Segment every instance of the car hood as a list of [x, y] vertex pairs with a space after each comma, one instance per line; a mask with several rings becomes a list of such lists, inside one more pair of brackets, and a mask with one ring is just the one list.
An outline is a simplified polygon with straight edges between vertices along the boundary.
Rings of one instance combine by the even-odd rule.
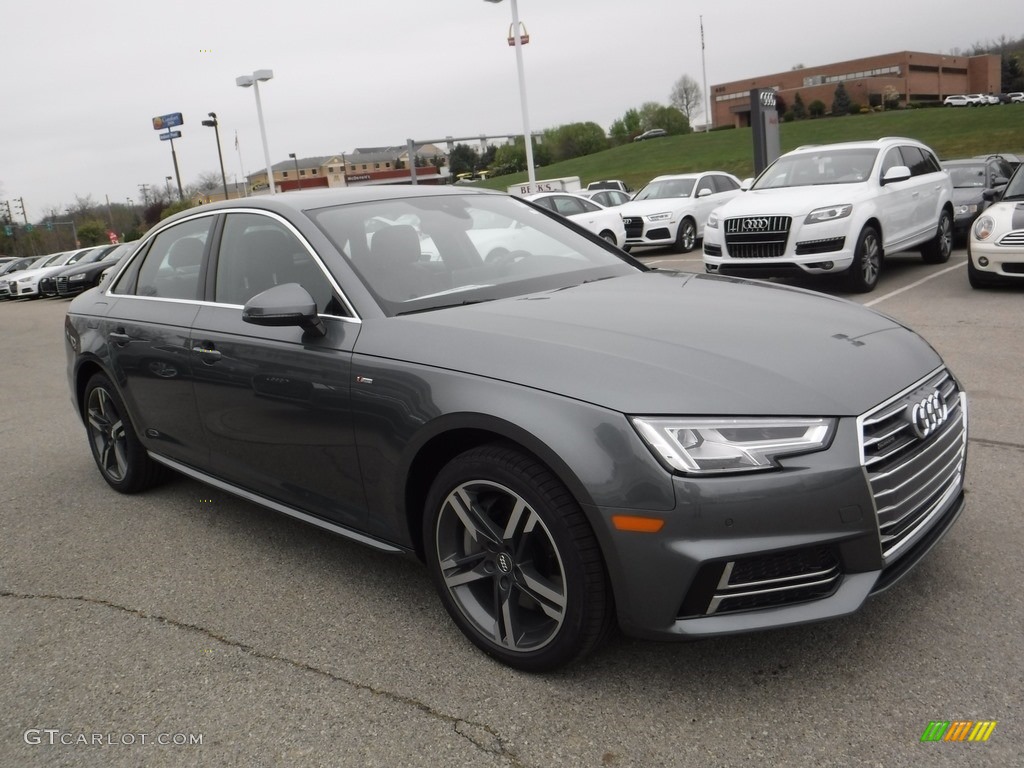
[[618, 212], [625, 217], [633, 215], [648, 215], [661, 212], [677, 210], [692, 205], [693, 199], [675, 197], [673, 198], [662, 198], [639, 200], [632, 200], [617, 207]]
[[13, 273], [3, 276], [3, 279], [7, 279], [20, 281], [26, 278], [34, 279], [38, 279], [52, 271], [57, 271], [62, 267], [41, 267], [43, 268], [28, 269]]
[[853, 203], [864, 197], [866, 184], [862, 183], [823, 185], [749, 190], [726, 203], [717, 210], [720, 217], [729, 217], [753, 215], [791, 215], [795, 218], [800, 217], [814, 209], [829, 205]]
[[941, 359], [924, 340], [890, 318], [847, 301], [801, 290], [730, 278], [651, 271], [538, 294], [392, 318], [364, 321], [355, 352], [507, 381], [634, 414], [773, 414], [835, 416], [861, 414], [941, 365]]

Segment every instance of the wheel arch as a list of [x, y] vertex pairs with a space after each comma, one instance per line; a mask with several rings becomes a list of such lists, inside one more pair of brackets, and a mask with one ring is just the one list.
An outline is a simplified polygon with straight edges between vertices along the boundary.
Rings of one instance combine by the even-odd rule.
[[411, 446], [404, 466], [400, 468], [399, 476], [404, 478], [404, 487], [400, 498], [411, 541], [418, 557], [423, 560], [423, 509], [430, 487], [441, 468], [458, 455], [478, 446], [490, 443], [500, 443], [528, 454], [549, 469], [567, 488], [577, 502], [583, 507], [593, 503], [584, 485], [566, 463], [548, 446], [524, 429], [502, 419], [486, 415], [462, 413], [449, 415], [439, 419]]
[[98, 361], [92, 358], [86, 358], [79, 363], [74, 375], [74, 391], [76, 411], [83, 422], [85, 418], [85, 390], [90, 379], [97, 374], [104, 374], [113, 381], [109, 374]]

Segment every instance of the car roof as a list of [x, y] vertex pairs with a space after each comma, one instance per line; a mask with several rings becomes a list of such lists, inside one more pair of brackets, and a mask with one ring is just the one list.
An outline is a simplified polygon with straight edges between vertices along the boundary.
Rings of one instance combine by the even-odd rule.
[[893, 144], [910, 144], [923, 147], [927, 146], [918, 140], [909, 137], [889, 136], [871, 140], [863, 140], [818, 144], [802, 145], [785, 154], [805, 153], [824, 150], [866, 148], [878, 149]]
[[676, 174], [659, 175], [651, 179], [649, 183], [656, 181], [686, 179], [695, 179], [707, 173], [719, 173], [715, 171], [709, 171], [705, 172], [696, 172]]
[[211, 203], [187, 209], [161, 222], [161, 226], [167, 222], [191, 216], [209, 210], [234, 209], [241, 208], [260, 209], [281, 213], [312, 210], [346, 204], [399, 199], [412, 197], [455, 196], [474, 194], [506, 194], [498, 191], [463, 186], [415, 185], [374, 185], [339, 188], [324, 188], [289, 191], [272, 195], [268, 194]]

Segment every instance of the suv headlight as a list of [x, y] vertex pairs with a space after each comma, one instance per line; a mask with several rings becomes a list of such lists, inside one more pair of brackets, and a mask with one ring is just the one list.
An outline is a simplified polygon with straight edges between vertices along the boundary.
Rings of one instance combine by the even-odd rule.
[[851, 214], [853, 205], [849, 204], [838, 205], [825, 207], [812, 210], [805, 219], [804, 223], [809, 224], [825, 222], [847, 217]]
[[660, 212], [656, 213], [647, 215], [647, 219], [652, 222], [668, 220], [672, 217], [672, 212]]
[[631, 421], [645, 442], [663, 462], [673, 469], [689, 474], [735, 473], [778, 468], [777, 459], [783, 456], [822, 450], [828, 446], [834, 430], [835, 420], [822, 418], [661, 418], [632, 417]]
[[715, 213], [714, 211], [710, 213], [705, 225], [706, 228], [718, 229], [718, 222], [719, 218], [716, 211]]

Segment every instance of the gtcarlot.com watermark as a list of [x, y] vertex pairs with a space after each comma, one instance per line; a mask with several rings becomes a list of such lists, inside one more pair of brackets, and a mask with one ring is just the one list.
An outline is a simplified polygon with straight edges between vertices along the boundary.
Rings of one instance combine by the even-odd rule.
[[96, 732], [70, 731], [48, 728], [44, 729], [32, 728], [23, 732], [23, 739], [26, 744], [34, 746], [78, 746], [115, 747], [145, 745], [172, 746], [198, 746], [203, 744], [204, 735], [200, 733], [168, 732], [153, 733], [145, 732]]

